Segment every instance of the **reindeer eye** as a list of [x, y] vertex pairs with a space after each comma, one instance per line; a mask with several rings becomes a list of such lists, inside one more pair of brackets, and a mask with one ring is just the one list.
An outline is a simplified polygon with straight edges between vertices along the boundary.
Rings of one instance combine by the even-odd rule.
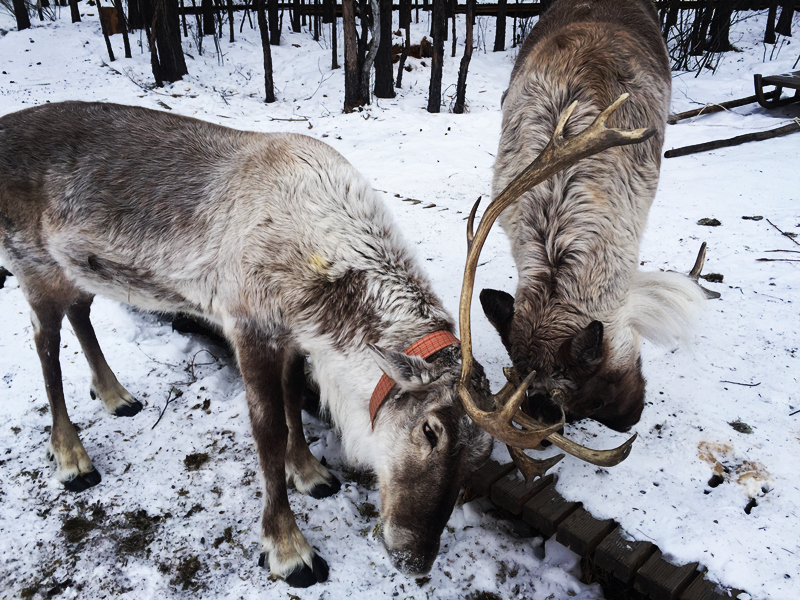
[[438, 440], [437, 436], [427, 422], [423, 426], [423, 432], [430, 444], [432, 448], [436, 447]]

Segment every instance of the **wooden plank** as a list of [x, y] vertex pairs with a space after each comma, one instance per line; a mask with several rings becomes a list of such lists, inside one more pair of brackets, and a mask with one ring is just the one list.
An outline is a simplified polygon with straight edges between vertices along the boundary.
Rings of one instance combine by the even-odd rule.
[[516, 515], [521, 514], [524, 504], [548, 485], [554, 483], [555, 479], [553, 475], [548, 475], [543, 478], [539, 478], [530, 483], [526, 483], [524, 479], [517, 478], [513, 471], [497, 481], [491, 488], [491, 499], [494, 503]]
[[582, 557], [586, 557], [592, 554], [601, 542], [617, 525], [613, 520], [597, 520], [587, 511], [583, 507], [579, 507], [567, 517], [557, 528], [557, 541]]
[[581, 505], [576, 502], [566, 501], [555, 489], [555, 484], [549, 484], [541, 492], [524, 504], [523, 509], [523, 520], [532, 525], [546, 536], [552, 536], [556, 531], [559, 524]]
[[474, 472], [470, 480], [470, 485], [473, 491], [479, 496], [488, 496], [493, 485], [499, 480], [517, 467], [513, 463], [501, 464], [493, 460], [489, 460], [481, 467]]
[[657, 550], [645, 563], [639, 570], [634, 580], [634, 589], [644, 594], [649, 595], [651, 600], [678, 600], [680, 594], [700, 575], [697, 571], [698, 563], [692, 563], [682, 566], [676, 566], [663, 559], [661, 551]]
[[626, 584], [630, 584], [639, 569], [657, 549], [650, 541], [633, 541], [626, 539], [623, 535], [621, 527], [616, 527], [598, 546], [595, 552], [595, 564], [600, 568], [612, 574], [618, 579]]
[[800, 89], [800, 71], [795, 71], [797, 72], [766, 76], [762, 76], [762, 80], [763, 84], [770, 85], [794, 88], [795, 89]]
[[700, 576], [692, 582], [680, 596], [680, 600], [727, 600], [729, 597], [717, 591], [717, 585]]

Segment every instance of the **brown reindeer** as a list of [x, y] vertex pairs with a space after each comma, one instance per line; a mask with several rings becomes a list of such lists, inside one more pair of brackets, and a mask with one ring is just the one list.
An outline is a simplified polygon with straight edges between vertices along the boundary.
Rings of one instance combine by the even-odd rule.
[[546, 422], [556, 422], [565, 411], [571, 420], [590, 417], [621, 431], [638, 422], [644, 405], [645, 381], [641, 370], [640, 345], [642, 336], [661, 342], [681, 337], [703, 295], [700, 287], [676, 273], [648, 273], [637, 270], [640, 242], [658, 182], [661, 150], [670, 100], [671, 74], [655, 8], [651, 0], [557, 0], [535, 25], [519, 52], [504, 99], [502, 130], [494, 172], [493, 195], [498, 195], [547, 144], [563, 111], [573, 102], [579, 103], [564, 129], [566, 139], [585, 126], [623, 92], [632, 97], [613, 114], [616, 127], [648, 126], [653, 136], [641, 145], [619, 147], [581, 160], [526, 193], [499, 216], [500, 223], [509, 238], [519, 277], [515, 296], [496, 290], [483, 290], [480, 297], [484, 312], [499, 334], [521, 378], [535, 372], [528, 394], [528, 411]]
[[[71, 102], [41, 106], [0, 117], [0, 258], [14, 273], [32, 309], [35, 345], [40, 359], [53, 421], [49, 446], [58, 479], [70, 490], [81, 491], [101, 481], [67, 414], [58, 355], [62, 317], [68, 317], [92, 370], [92, 391], [115, 416], [133, 416], [144, 408], [119, 382], [103, 357], [88, 315], [96, 293], [148, 310], [189, 313], [216, 324], [234, 348], [242, 376], [265, 487], [260, 536], [265, 560], [272, 572], [297, 587], [327, 580], [328, 565], [303, 538], [288, 503], [287, 484], [319, 499], [337, 492], [340, 482], [309, 452], [300, 416], [304, 358], [308, 354], [323, 405], [340, 432], [347, 459], [377, 473], [381, 492], [382, 541], [396, 569], [416, 577], [429, 571], [439, 550], [439, 540], [462, 484], [491, 451], [491, 434], [519, 448], [534, 448], [547, 436], [574, 454], [597, 464], [614, 465], [626, 456], [631, 444], [598, 453], [551, 435], [562, 423], [542, 427], [517, 410], [530, 379], [515, 390], [510, 383], [493, 400], [483, 370], [473, 366], [467, 321], [464, 365], [450, 318], [366, 180], [332, 148], [305, 136], [238, 131], [167, 113], [109, 104]], [[615, 132], [596, 136], [596, 126], [572, 140], [591, 141], [542, 155], [550, 170], [540, 171], [535, 164], [520, 175], [520, 186], [531, 186], [589, 152], [644, 139], [649, 132]], [[499, 418], [522, 420], [523, 428], [506, 431], [489, 411], [493, 402], [504, 407]]]

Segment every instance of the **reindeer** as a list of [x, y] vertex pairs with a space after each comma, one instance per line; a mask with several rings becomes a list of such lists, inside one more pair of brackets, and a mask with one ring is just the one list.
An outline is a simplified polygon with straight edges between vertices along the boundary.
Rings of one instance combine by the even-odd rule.
[[[631, 98], [613, 116], [618, 127], [649, 126], [654, 133], [641, 145], [615, 148], [574, 163], [509, 206], [498, 218], [509, 239], [519, 275], [516, 295], [486, 288], [479, 296], [486, 316], [498, 332], [520, 378], [535, 372], [527, 398], [527, 412], [547, 423], [558, 421], [564, 410], [572, 420], [591, 417], [621, 432], [639, 421], [644, 404], [645, 383], [640, 358], [641, 336], [661, 343], [682, 338], [703, 295], [701, 288], [680, 274], [643, 272], [637, 269], [639, 246], [659, 178], [660, 157], [671, 94], [670, 67], [655, 8], [651, 0], [557, 0], [532, 29], [517, 57], [502, 104], [503, 122], [493, 181], [493, 195], [497, 196], [547, 144], [563, 111], [576, 100], [578, 105], [562, 133], [567, 138], [584, 127], [619, 95], [630, 92]], [[697, 281], [705, 251], [705, 244], [691, 275]]]
[[[0, 258], [15, 274], [32, 309], [33, 337], [42, 366], [53, 422], [47, 451], [56, 464], [56, 476], [68, 490], [79, 492], [101, 481], [66, 412], [59, 360], [60, 326], [66, 314], [92, 371], [91, 391], [114, 416], [133, 416], [144, 408], [119, 382], [103, 357], [88, 316], [96, 293], [150, 311], [183, 312], [213, 322], [231, 343], [242, 376], [265, 487], [261, 526], [262, 562], [291, 585], [305, 587], [328, 579], [328, 565], [303, 538], [288, 504], [287, 484], [318, 499], [330, 496], [341, 487], [337, 478], [311, 454], [303, 435], [301, 413], [305, 355], [309, 356], [323, 405], [340, 431], [347, 460], [377, 473], [381, 494], [381, 539], [395, 568], [414, 577], [429, 572], [438, 551], [440, 537], [464, 481], [490, 454], [493, 435], [520, 448], [533, 448], [559, 428], [526, 421], [517, 440], [497, 428], [491, 406], [507, 406], [499, 417], [509, 418], [509, 407], [518, 407], [528, 384], [508, 385], [493, 397], [483, 371], [472, 359], [469, 337], [463, 363], [453, 323], [366, 180], [331, 147], [306, 136], [238, 131], [172, 114], [112, 104], [68, 102], [26, 109], [0, 118]], [[629, 445], [602, 452], [558, 441], [567, 451], [598, 464], [615, 464], [627, 456]], [[641, 134], [622, 132], [592, 149], [644, 139]]]

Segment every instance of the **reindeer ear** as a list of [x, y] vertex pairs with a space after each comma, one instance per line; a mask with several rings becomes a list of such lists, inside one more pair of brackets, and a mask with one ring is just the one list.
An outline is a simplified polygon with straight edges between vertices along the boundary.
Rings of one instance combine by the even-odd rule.
[[424, 389], [440, 375], [434, 366], [420, 357], [407, 355], [401, 352], [384, 349], [374, 345], [369, 345], [374, 358], [381, 370], [405, 391], [416, 391]]
[[599, 321], [595, 320], [573, 337], [569, 345], [570, 357], [575, 363], [584, 365], [590, 364], [600, 359], [602, 353], [603, 331], [604, 331], [603, 324]]
[[487, 318], [498, 332], [505, 346], [507, 346], [508, 336], [514, 313], [514, 297], [507, 293], [502, 291], [490, 289], [483, 289], [480, 294], [480, 301]]

